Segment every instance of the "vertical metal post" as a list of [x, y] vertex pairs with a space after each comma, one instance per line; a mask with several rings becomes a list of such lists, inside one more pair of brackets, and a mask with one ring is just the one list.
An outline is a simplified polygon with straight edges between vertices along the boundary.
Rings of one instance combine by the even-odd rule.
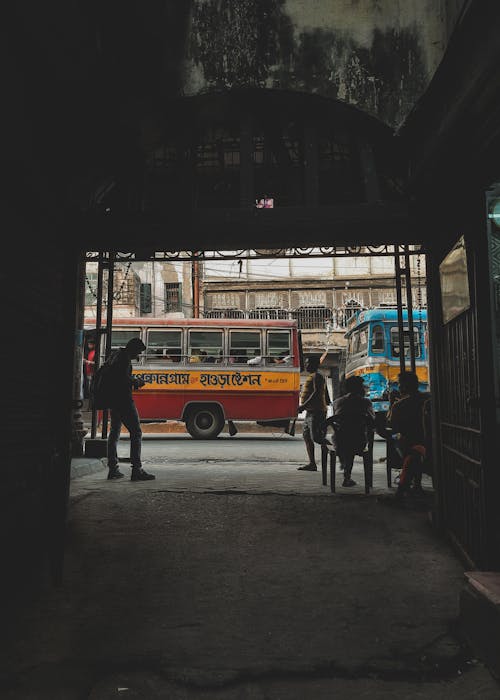
[[195, 251], [191, 254], [193, 255], [192, 264], [192, 284], [193, 306], [193, 318], [199, 318], [200, 314], [200, 295], [199, 272], [199, 263], [197, 259], [197, 252]]
[[408, 316], [409, 342], [411, 371], [416, 373], [416, 357], [414, 331], [413, 316], [413, 305], [412, 296], [411, 277], [410, 258], [408, 245], [404, 245], [405, 274], [406, 297]]
[[[106, 321], [105, 361], [108, 360], [111, 353], [112, 333], [113, 309], [114, 275], [114, 267], [115, 255], [114, 251], [110, 251], [108, 255], [108, 277], [107, 298]], [[102, 432], [102, 438], [107, 439], [108, 421], [108, 409], [103, 409]]]
[[405, 372], [405, 359], [404, 336], [404, 327], [402, 301], [401, 278], [401, 268], [399, 252], [399, 245], [395, 245], [395, 252], [396, 250], [395, 259], [396, 291], [397, 303], [398, 328], [399, 344], [399, 353], [400, 371]]
[[83, 389], [84, 379], [83, 361], [84, 349], [84, 313], [85, 291], [85, 274], [84, 276], [85, 264], [83, 255], [81, 252], [79, 256], [77, 274], [77, 285], [75, 315], [75, 339], [74, 372], [73, 397], [73, 419], [72, 442], [72, 456], [82, 456], [84, 451], [84, 437], [88, 431], [84, 429], [84, 424], [82, 412], [84, 403], [84, 393]]
[[[102, 306], [103, 286], [104, 255], [100, 251], [98, 258], [97, 288], [96, 293], [96, 325], [95, 342], [94, 373], [100, 365], [101, 347]], [[92, 404], [91, 439], [95, 439], [97, 430], [97, 409]]]

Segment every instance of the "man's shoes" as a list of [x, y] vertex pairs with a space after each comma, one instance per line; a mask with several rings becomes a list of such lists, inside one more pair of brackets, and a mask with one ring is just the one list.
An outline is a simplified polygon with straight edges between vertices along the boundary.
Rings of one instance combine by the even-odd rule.
[[114, 468], [109, 468], [109, 471], [107, 479], [110, 480], [115, 480], [120, 479], [124, 477], [124, 474], [120, 471], [118, 467], [112, 467]]
[[156, 478], [154, 475], [147, 473], [144, 469], [140, 468], [141, 469], [132, 469], [131, 481], [142, 481], [153, 480]]
[[317, 466], [315, 465], [308, 464], [298, 468], [297, 470], [302, 471], [317, 471]]
[[356, 485], [356, 482], [350, 478], [344, 478], [344, 480], [342, 484], [343, 487], [351, 487]]
[[417, 485], [419, 486], [412, 486], [409, 491], [409, 495], [413, 497], [425, 497], [426, 493], [422, 487], [423, 486]]

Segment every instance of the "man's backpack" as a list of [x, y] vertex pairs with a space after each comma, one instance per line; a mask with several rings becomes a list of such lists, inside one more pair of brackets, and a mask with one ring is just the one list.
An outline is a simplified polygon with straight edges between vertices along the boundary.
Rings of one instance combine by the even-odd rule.
[[111, 403], [115, 393], [114, 368], [110, 358], [104, 364], [95, 371], [92, 382], [91, 391], [91, 397], [94, 409], [107, 409], [111, 407]]

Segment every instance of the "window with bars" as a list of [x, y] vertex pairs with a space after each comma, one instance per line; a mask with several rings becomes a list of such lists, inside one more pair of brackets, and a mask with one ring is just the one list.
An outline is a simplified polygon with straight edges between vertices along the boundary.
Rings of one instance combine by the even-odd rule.
[[253, 319], [276, 320], [289, 319], [289, 313], [287, 310], [276, 308], [271, 308], [259, 307], [249, 312], [249, 318]]
[[141, 314], [146, 313], [152, 313], [152, 287], [151, 283], [140, 283], [140, 300], [139, 305]]
[[304, 330], [311, 330], [324, 329], [327, 323], [331, 321], [332, 317], [332, 311], [325, 307], [301, 307], [293, 312], [293, 317], [297, 320], [298, 328]]
[[245, 313], [238, 309], [230, 309], [227, 308], [223, 309], [217, 309], [207, 310], [203, 313], [205, 318], [217, 318], [221, 319], [230, 318], [245, 318]]
[[182, 311], [182, 283], [164, 283], [164, 312], [178, 312]]
[[363, 307], [358, 301], [354, 300], [349, 300], [341, 307], [336, 310], [336, 319], [338, 326], [346, 328], [353, 317], [354, 317], [361, 311]]

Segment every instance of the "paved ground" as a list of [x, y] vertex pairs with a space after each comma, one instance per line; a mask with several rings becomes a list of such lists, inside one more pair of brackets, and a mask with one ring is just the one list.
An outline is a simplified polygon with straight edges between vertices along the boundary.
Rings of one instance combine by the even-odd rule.
[[[217, 440], [207, 441], [192, 440], [187, 434], [148, 434], [143, 441], [143, 461], [146, 468], [160, 467], [170, 490], [185, 490], [207, 492], [226, 490], [254, 493], [269, 493], [323, 495], [330, 495], [329, 479], [327, 488], [323, 487], [321, 472], [313, 473], [296, 471], [298, 467], [305, 463], [305, 450], [303, 440], [299, 434], [294, 437], [281, 433], [258, 435], [250, 433], [239, 433], [234, 439], [222, 434]], [[387, 493], [386, 448], [384, 440], [378, 439], [374, 444], [373, 496]], [[343, 476], [337, 464], [336, 477], [336, 486], [340, 494], [364, 494], [364, 475], [362, 458], [356, 456], [352, 475], [358, 486], [347, 489], [341, 487]], [[126, 436], [120, 441], [119, 455], [126, 458], [129, 453], [129, 442]], [[432, 480], [424, 474], [423, 483], [425, 488], [432, 491]], [[316, 447], [316, 458], [319, 469], [321, 462], [320, 448]], [[128, 475], [128, 467], [124, 463], [121, 470]], [[397, 472], [392, 472], [392, 487]]]
[[[322, 486], [319, 474], [296, 472], [296, 461], [279, 460], [270, 441], [251, 447], [237, 460], [210, 457], [215, 445], [191, 441], [189, 457], [183, 462], [159, 455], [146, 456], [146, 467], [157, 475], [156, 482], [108, 482], [103, 471], [73, 480], [64, 586], [12, 604], [5, 627], [10, 639], [2, 653], [1, 697], [7, 700], [140, 698], [276, 700], [371, 699], [500, 699], [500, 687], [478, 659], [461, 642], [455, 626], [464, 570], [447, 545], [432, 533], [427, 514], [429, 503], [398, 510], [379, 501], [376, 489], [370, 496], [345, 490], [334, 495]], [[254, 459], [263, 449], [267, 458]]]

